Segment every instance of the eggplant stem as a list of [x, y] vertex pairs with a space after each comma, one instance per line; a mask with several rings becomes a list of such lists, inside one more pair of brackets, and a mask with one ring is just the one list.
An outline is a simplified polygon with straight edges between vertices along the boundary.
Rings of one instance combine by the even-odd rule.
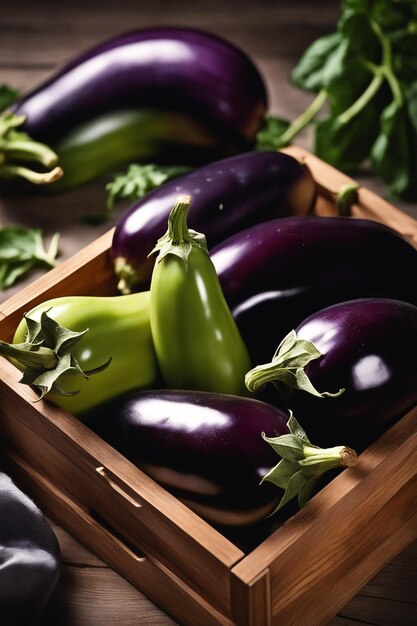
[[47, 172], [37, 172], [24, 166], [16, 165], [4, 165], [0, 167], [0, 178], [23, 178], [34, 184], [49, 184], [61, 178], [63, 174], [62, 168], [58, 166]]
[[206, 240], [204, 234], [189, 229], [187, 223], [187, 218], [191, 202], [191, 196], [187, 195], [179, 195], [170, 213], [168, 221], [168, 230], [158, 241], [156, 245], [150, 253], [148, 257], [157, 252], [159, 252], [155, 262], [159, 263], [168, 255], [175, 255], [183, 262], [186, 273], [188, 269], [188, 258], [193, 248], [198, 248], [208, 255], [208, 250]]
[[56, 153], [44, 144], [28, 140], [2, 140], [0, 143], [0, 153], [6, 154], [6, 159], [11, 161], [15, 159], [27, 161], [35, 161], [40, 163], [47, 167], [51, 167], [57, 163], [58, 157]]
[[335, 202], [338, 215], [343, 216], [351, 216], [351, 208], [353, 204], [357, 203], [358, 199], [358, 195], [359, 185], [356, 183], [348, 183], [341, 186], [336, 195], [336, 200]]
[[299, 465], [306, 466], [320, 465], [321, 471], [335, 467], [340, 467], [341, 465], [345, 467], [352, 467], [356, 464], [357, 458], [356, 452], [352, 449], [345, 446], [338, 446], [331, 448], [320, 448], [313, 446], [304, 446], [304, 450], [305, 458], [299, 461]]
[[14, 359], [24, 366], [42, 370], [50, 370], [57, 366], [58, 358], [52, 349], [45, 347], [40, 347], [35, 351], [31, 351], [28, 347], [24, 347], [17, 345], [9, 344], [0, 340], [0, 354], [5, 357]]
[[280, 142], [282, 146], [289, 144], [295, 136], [309, 124], [316, 116], [323, 106], [327, 99], [328, 95], [326, 89], [321, 89], [314, 100], [309, 106], [299, 117], [294, 120], [280, 138]]

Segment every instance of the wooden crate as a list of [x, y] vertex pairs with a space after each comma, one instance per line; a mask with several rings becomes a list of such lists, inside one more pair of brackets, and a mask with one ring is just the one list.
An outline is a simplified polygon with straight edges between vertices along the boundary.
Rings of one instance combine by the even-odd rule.
[[[71, 415], [45, 401], [33, 402], [38, 396], [27, 387], [17, 384], [21, 374], [5, 359], [0, 359], [0, 432], [6, 456], [14, 473], [45, 512], [182, 624], [191, 626], [230, 625], [265, 626], [282, 624], [300, 626], [325, 624], [383, 566], [417, 536], [417, 408], [413, 409], [360, 456], [356, 467], [344, 470], [324, 488], [299, 512], [247, 554], [153, 481]], [[67, 295], [106, 295], [115, 293], [115, 281], [108, 253], [112, 236], [111, 231], [0, 306], [0, 337], [9, 341], [23, 313], [45, 299]], [[417, 223], [366, 189], [360, 189], [352, 215], [378, 220], [405, 234], [417, 247]], [[316, 210], [321, 215], [335, 214], [334, 199], [340, 186], [353, 181], [300, 148], [292, 147], [286, 151], [306, 160], [316, 180], [319, 193]]]

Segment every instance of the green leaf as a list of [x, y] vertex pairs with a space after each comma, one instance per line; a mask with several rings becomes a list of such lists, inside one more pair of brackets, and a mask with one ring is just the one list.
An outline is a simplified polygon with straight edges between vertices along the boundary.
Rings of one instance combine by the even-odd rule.
[[379, 110], [376, 102], [372, 100], [369, 104], [350, 120], [346, 123], [341, 122], [340, 117], [328, 117], [319, 121], [316, 127], [314, 152], [322, 159], [344, 172], [356, 172], [360, 166], [368, 157], [379, 132]]
[[19, 279], [36, 266], [42, 266], [55, 267], [55, 258], [58, 252], [58, 234], [53, 236], [49, 250], [45, 250], [42, 238], [42, 231], [38, 229], [31, 229], [15, 226], [8, 226], [0, 229], [0, 289], [5, 289], [11, 286]]
[[256, 143], [255, 150], [260, 151], [278, 150], [288, 144], [280, 139], [283, 134], [288, 128], [290, 126], [288, 121], [275, 116], [269, 116], [264, 120], [262, 128], [258, 132], [256, 139]]
[[16, 101], [19, 96], [19, 92], [15, 89], [5, 84], [0, 84], [0, 112], [5, 110]]
[[33, 265], [31, 261], [14, 261], [8, 262], [0, 261], [0, 290], [4, 290], [10, 287], [18, 281], [22, 277], [28, 272], [32, 269]]
[[139, 165], [141, 164], [131, 164], [125, 173], [116, 175], [114, 179], [105, 186], [108, 193], [107, 207], [110, 212], [114, 207], [115, 202], [120, 199], [128, 199], [132, 201], [142, 198], [145, 194], [161, 185], [169, 180], [187, 173], [192, 168], [184, 166], [160, 166], [153, 164]]
[[291, 74], [290, 81], [295, 86], [309, 91], [318, 92], [323, 88], [327, 87], [330, 76], [335, 69], [338, 71], [338, 67], [334, 69], [334, 56], [338, 48], [342, 42], [342, 35], [338, 32], [321, 37], [313, 42], [306, 50]]
[[335, 53], [326, 73], [326, 87], [329, 98], [330, 112], [332, 116], [336, 116], [345, 111], [358, 100], [373, 78], [372, 72], [367, 64], [370, 62], [376, 64], [380, 62], [381, 54], [381, 46], [369, 23], [367, 15], [354, 15], [347, 19], [341, 20], [339, 26], [342, 37], [341, 44]]
[[[385, 182], [390, 193], [397, 196], [409, 199], [417, 198], [417, 165], [415, 156], [417, 152], [417, 140], [416, 131], [406, 105], [399, 106], [396, 102], [392, 102], [383, 112], [381, 119], [381, 131], [372, 148], [371, 154], [373, 167], [376, 172]], [[414, 104], [411, 104], [411, 112], [414, 117]]]

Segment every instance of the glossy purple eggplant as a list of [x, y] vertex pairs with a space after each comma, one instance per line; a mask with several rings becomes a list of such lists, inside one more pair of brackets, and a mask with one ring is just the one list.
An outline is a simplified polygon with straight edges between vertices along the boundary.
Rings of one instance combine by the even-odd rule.
[[116, 449], [203, 517], [217, 525], [237, 527], [251, 525], [265, 519], [266, 515], [279, 510], [297, 497], [300, 508], [305, 504], [319, 480], [331, 469], [354, 466], [356, 462], [355, 450], [340, 446], [323, 449], [311, 444], [306, 433], [293, 416], [269, 404], [252, 399], [229, 395], [181, 390], [153, 390], [123, 396], [84, 417], [85, 423]]
[[6, 474], [0, 471], [0, 623], [4, 626], [28, 626], [37, 623], [58, 580], [60, 569], [60, 550], [58, 542], [52, 529], [36, 505], [13, 482]]
[[269, 361], [283, 337], [309, 315], [327, 306], [350, 299], [366, 297], [384, 297], [398, 299], [417, 304], [417, 282], [411, 278], [417, 276], [417, 250], [394, 230], [370, 220], [336, 217], [312, 217], [278, 219], [254, 226], [229, 238], [211, 251], [211, 258], [216, 268], [227, 303], [231, 309], [254, 364]]
[[[398, 300], [370, 298], [347, 301], [328, 307], [310, 316], [295, 329], [298, 339], [312, 342], [322, 355], [309, 362], [303, 369], [318, 392], [336, 392], [340, 389], [346, 390], [337, 397], [318, 397], [298, 389], [290, 389], [281, 382], [276, 384], [278, 393], [285, 406], [290, 406], [314, 441], [320, 445], [325, 445], [337, 438], [358, 449], [364, 448], [411, 407], [417, 403], [417, 362], [415, 352], [417, 345], [417, 306]], [[264, 381], [274, 379], [273, 367], [267, 373], [264, 369], [261, 375]]]
[[192, 208], [189, 218], [190, 227], [205, 233], [209, 248], [232, 234], [258, 222], [286, 215], [306, 215], [312, 207], [315, 197], [315, 183], [308, 168], [289, 155], [277, 152], [249, 152], [209, 164], [173, 180], [148, 194], [126, 211], [116, 226], [112, 246], [112, 255], [116, 273], [120, 278], [120, 289], [127, 293], [136, 283], [136, 288], [148, 286], [154, 262], [146, 258], [158, 240], [164, 233], [169, 214], [179, 194], [186, 194], [192, 196]]
[[230, 43], [212, 34], [187, 28], [151, 28], [123, 34], [90, 49], [68, 63], [55, 75], [19, 101], [13, 110], [16, 114], [28, 116], [24, 128], [33, 138], [47, 142], [56, 141], [80, 124], [114, 110], [155, 108], [180, 111], [189, 115], [217, 133], [244, 146], [254, 141], [267, 107], [267, 97], [264, 83], [258, 71], [247, 55]]
[[277, 489], [266, 483], [259, 485], [261, 478], [279, 460], [275, 452], [261, 437], [262, 430], [271, 437], [288, 433], [288, 414], [268, 404], [249, 398], [201, 392], [157, 390], [132, 394], [103, 407], [85, 420], [88, 426], [152, 477], [205, 517], [218, 523], [244, 525], [263, 518], [270, 512], [277, 497]]

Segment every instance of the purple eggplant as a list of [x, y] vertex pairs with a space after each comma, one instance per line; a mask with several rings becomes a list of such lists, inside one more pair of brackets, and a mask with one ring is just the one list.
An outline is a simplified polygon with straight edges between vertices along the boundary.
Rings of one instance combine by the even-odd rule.
[[[295, 445], [299, 450], [301, 460], [314, 455], [314, 478], [331, 468], [353, 464], [356, 457], [353, 451], [340, 446], [329, 460], [329, 450], [323, 451], [311, 445], [295, 419], [272, 405], [249, 398], [204, 392], [169, 390], [154, 390], [127, 395], [103, 407], [83, 419], [87, 425], [116, 449], [204, 517], [218, 524], [241, 526], [251, 524], [262, 519], [273, 510], [277, 497], [276, 485], [285, 490], [290, 477], [288, 470], [278, 480], [278, 473], [286, 468], [277, 469], [278, 458], [273, 446], [283, 434], [292, 441], [289, 451], [291, 462], [290, 473], [294, 473]], [[299, 505], [303, 504], [310, 491], [301, 489], [300, 477], [302, 465], [295, 463], [299, 481]], [[277, 508], [282, 506], [295, 495], [294, 486], [283, 496]], [[302, 469], [305, 474], [304, 487], [311, 487], [310, 464]], [[287, 457], [284, 440], [278, 453], [283, 457]]]
[[308, 168], [289, 155], [276, 152], [250, 152], [211, 163], [167, 183], [148, 194], [125, 213], [116, 226], [112, 246], [112, 255], [116, 272], [120, 279], [120, 289], [127, 294], [135, 284], [136, 288], [148, 286], [154, 263], [146, 258], [158, 240], [164, 233], [169, 214], [179, 194], [186, 194], [192, 196], [192, 210], [188, 221], [192, 228], [205, 233], [209, 247], [252, 224], [286, 215], [304, 215], [311, 209], [315, 198], [315, 183]]
[[54, 589], [59, 577], [61, 558], [59, 545], [55, 535], [47, 520], [32, 500], [19, 489], [7, 475], [0, 471], [0, 623], [4, 626], [28, 626], [37, 623]]
[[267, 108], [267, 97], [264, 83], [259, 73], [247, 55], [230, 43], [212, 34], [185, 28], [154, 28], [127, 33], [93, 47], [64, 66], [58, 73], [20, 100], [14, 108], [14, 113], [26, 116], [25, 130], [34, 138], [43, 141], [56, 141], [79, 125], [114, 110], [138, 109], [156, 109], [181, 111], [202, 122], [206, 128], [244, 146], [253, 142]]
[[404, 237], [388, 227], [370, 220], [336, 217], [312, 217], [276, 219], [250, 228], [233, 236], [220, 244], [211, 251], [211, 257], [217, 271], [224, 294], [254, 363], [268, 362], [279, 343], [286, 334], [309, 315], [327, 306], [351, 299], [367, 297], [382, 297], [398, 299], [417, 304], [417, 283], [413, 279], [417, 274], [417, 251]]
[[[62, 178], [51, 187], [54, 193], [77, 186], [133, 161], [189, 165], [195, 166], [251, 149], [265, 116], [267, 108], [267, 96], [264, 81], [250, 58], [237, 47], [213, 34], [186, 28], [154, 28], [123, 34], [89, 49], [62, 67], [58, 73], [19, 100], [13, 107], [13, 127], [22, 124], [25, 132], [38, 142], [47, 143], [53, 151], [32, 141], [14, 146], [17, 141], [4, 142], [0, 154], [8, 165], [0, 175], [28, 178], [31, 182], [52, 182], [64, 171]], [[22, 159], [25, 163], [40, 162], [47, 168], [59, 158], [60, 168], [53, 169], [54, 176], [16, 167]]]
[[[273, 381], [283, 404], [291, 408], [317, 444], [327, 445], [336, 438], [342, 438], [347, 444], [361, 450], [386, 429], [408, 409], [417, 403], [417, 365], [414, 349], [417, 345], [417, 307], [409, 303], [397, 300], [380, 298], [365, 298], [340, 303], [326, 308], [311, 315], [296, 328], [292, 336], [288, 336], [270, 363], [256, 367], [246, 377], [248, 387], [255, 390], [268, 381]], [[307, 387], [305, 378], [298, 376], [296, 384], [292, 378], [288, 387], [287, 374], [292, 365], [293, 351], [297, 353], [298, 367], [301, 349], [307, 357], [301, 368], [308, 378]], [[327, 397], [329, 393], [336, 396]]]

